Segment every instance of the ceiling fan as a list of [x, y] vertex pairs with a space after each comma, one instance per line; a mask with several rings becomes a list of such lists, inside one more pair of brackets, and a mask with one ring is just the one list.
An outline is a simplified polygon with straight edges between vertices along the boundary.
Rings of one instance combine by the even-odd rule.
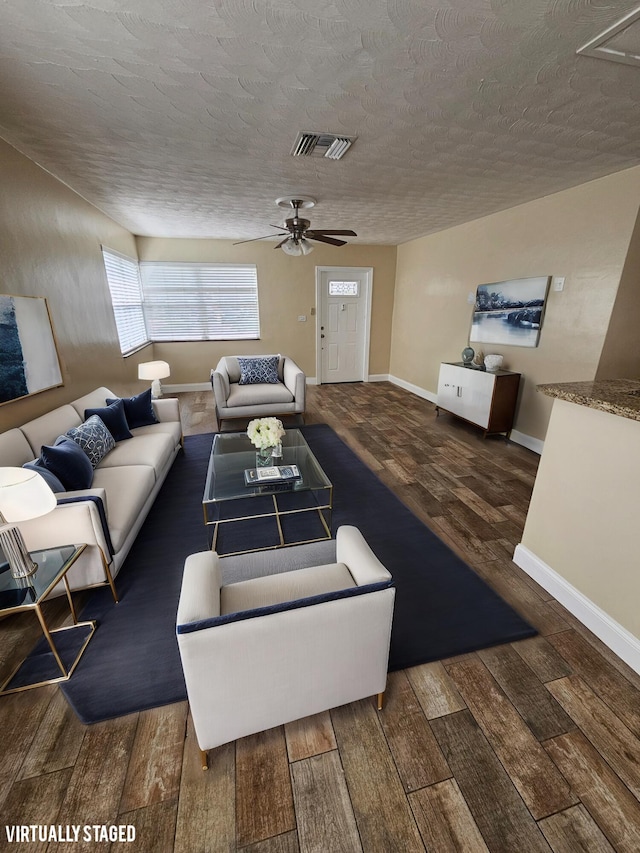
[[273, 236], [284, 236], [283, 240], [273, 248], [280, 248], [289, 255], [307, 255], [314, 249], [310, 241], [316, 241], [338, 246], [346, 245], [346, 240], [335, 239], [339, 236], [358, 236], [353, 230], [346, 230], [310, 229], [310, 221], [299, 216], [299, 210], [315, 206], [315, 200], [307, 197], [299, 197], [297, 198], [280, 198], [275, 201], [281, 207], [289, 207], [293, 212], [293, 216], [286, 219], [284, 225], [271, 225], [279, 230], [279, 235], [270, 234], [248, 240], [239, 241], [233, 245], [264, 239]]

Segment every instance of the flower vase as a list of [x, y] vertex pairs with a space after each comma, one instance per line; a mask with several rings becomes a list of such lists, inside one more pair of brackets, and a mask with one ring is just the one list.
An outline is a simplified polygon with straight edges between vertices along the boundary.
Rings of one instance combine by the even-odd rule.
[[259, 468], [264, 467], [268, 467], [272, 466], [273, 462], [273, 447], [264, 447], [260, 448], [256, 451], [256, 467]]
[[280, 465], [282, 461], [282, 445], [280, 442], [274, 446], [259, 448], [256, 453], [256, 467], [268, 467]]

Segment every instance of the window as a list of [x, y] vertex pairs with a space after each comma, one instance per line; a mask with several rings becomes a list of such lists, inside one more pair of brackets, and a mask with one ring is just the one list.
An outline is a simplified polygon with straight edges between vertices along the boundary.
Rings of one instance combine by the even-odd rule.
[[192, 263], [140, 262], [140, 268], [144, 298], [144, 312], [149, 336], [152, 341], [259, 339], [257, 272], [255, 265]]
[[341, 281], [329, 280], [329, 296], [351, 296], [358, 297], [359, 291], [358, 281]]
[[138, 266], [138, 262], [114, 251], [102, 247], [105, 269], [111, 297], [121, 350], [122, 354], [128, 354], [149, 342], [143, 311], [143, 300]]

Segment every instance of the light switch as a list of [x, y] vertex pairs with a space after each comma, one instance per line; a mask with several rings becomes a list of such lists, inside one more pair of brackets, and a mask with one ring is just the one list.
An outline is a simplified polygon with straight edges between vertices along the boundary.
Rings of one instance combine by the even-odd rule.
[[553, 287], [554, 291], [563, 291], [565, 283], [565, 277], [553, 277]]
[[307, 316], [305, 315], [299, 315], [298, 318], [298, 322], [306, 322], [307, 320]]

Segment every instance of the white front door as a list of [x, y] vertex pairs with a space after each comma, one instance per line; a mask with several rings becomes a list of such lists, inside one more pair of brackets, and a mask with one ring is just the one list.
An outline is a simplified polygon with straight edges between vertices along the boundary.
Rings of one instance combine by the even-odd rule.
[[321, 267], [317, 269], [318, 339], [317, 377], [320, 383], [333, 383], [363, 381], [368, 378], [368, 363], [372, 269]]

